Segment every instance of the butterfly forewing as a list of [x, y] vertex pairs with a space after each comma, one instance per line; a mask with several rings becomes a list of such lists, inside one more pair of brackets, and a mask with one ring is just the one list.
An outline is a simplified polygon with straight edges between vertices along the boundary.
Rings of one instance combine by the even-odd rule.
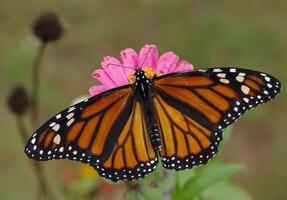
[[156, 79], [153, 86], [154, 94], [153, 102], [156, 110], [160, 128], [161, 130], [163, 147], [160, 153], [164, 167], [179, 170], [192, 167], [201, 164], [205, 163], [216, 154], [218, 145], [222, 138], [222, 133], [223, 129], [233, 122], [246, 111], [254, 107], [275, 97], [281, 91], [281, 86], [278, 80], [267, 74], [249, 70], [237, 68], [214, 68], [210, 69], [171, 74], [162, 76]]
[[65, 110], [53, 117], [41, 127], [34, 134], [30, 139], [26, 146], [25, 153], [31, 158], [37, 160], [44, 160], [68, 158], [68, 159], [81, 161], [85, 163], [97, 163], [103, 160], [107, 159], [108, 155], [112, 152], [113, 147], [120, 133], [120, 127], [123, 127], [128, 119], [123, 116], [128, 116], [131, 111], [129, 104], [130, 104], [134, 91], [128, 86], [104, 93], [95, 97], [92, 97]]

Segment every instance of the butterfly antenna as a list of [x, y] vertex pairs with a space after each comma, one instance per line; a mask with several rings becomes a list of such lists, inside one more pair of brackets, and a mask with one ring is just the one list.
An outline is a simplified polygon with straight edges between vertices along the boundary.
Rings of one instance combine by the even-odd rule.
[[139, 67], [142, 68], [146, 60], [149, 55], [152, 48], [153, 47], [150, 47], [147, 54], [146, 53], [146, 57], [145, 57], [143, 62], [141, 66]]
[[134, 69], [133, 70], [135, 69], [133, 68], [121, 65], [113, 64], [114, 63], [109, 63], [107, 66], [108, 69], [110, 65], [111, 66], [114, 66], [124, 68]]

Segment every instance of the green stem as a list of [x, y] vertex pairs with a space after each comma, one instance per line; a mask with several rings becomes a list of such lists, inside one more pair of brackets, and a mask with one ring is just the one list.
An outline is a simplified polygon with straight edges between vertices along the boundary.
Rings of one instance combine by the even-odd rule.
[[31, 100], [31, 120], [32, 128], [35, 129], [37, 128], [39, 116], [39, 102], [38, 104], [39, 97], [40, 71], [41, 62], [43, 57], [46, 45], [47, 44], [42, 42], [37, 52], [33, 65], [32, 83]]

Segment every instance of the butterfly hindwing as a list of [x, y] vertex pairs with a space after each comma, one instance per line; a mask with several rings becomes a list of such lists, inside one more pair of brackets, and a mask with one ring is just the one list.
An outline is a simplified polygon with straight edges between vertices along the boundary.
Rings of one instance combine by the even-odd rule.
[[163, 166], [167, 168], [179, 170], [206, 163], [210, 158], [216, 154], [218, 145], [222, 138], [222, 133], [223, 129], [236, 120], [240, 116], [248, 110], [275, 97], [281, 91], [281, 86], [278, 80], [271, 76], [266, 74], [250, 70], [235, 68], [210, 68], [212, 69], [170, 74], [156, 78], [153, 85], [154, 89], [154, 97], [153, 99], [159, 123], [161, 129], [163, 148], [161, 154]]
[[215, 155], [217, 151], [217, 147], [222, 138], [222, 131], [219, 130], [215, 133], [212, 132], [211, 127], [208, 128], [204, 125], [198, 122], [192, 118], [192, 116], [187, 113], [181, 112], [171, 105], [166, 102], [163, 97], [157, 96], [154, 100], [154, 105], [155, 105], [159, 120], [159, 127], [161, 131], [162, 137], [162, 148], [160, 152], [161, 157], [163, 165], [166, 168], [180, 170], [188, 168], [192, 168], [193, 166], [206, 163], [208, 159]]
[[155, 170], [158, 162], [156, 154], [152, 146], [149, 134], [147, 128], [146, 122], [143, 110], [139, 100], [135, 100], [131, 103], [132, 111], [129, 116], [127, 122], [121, 132], [113, 151], [105, 162], [94, 165], [94, 168], [98, 170], [98, 173], [102, 176], [112, 180], [112, 181], [125, 180], [130, 180], [142, 178], [147, 174]]

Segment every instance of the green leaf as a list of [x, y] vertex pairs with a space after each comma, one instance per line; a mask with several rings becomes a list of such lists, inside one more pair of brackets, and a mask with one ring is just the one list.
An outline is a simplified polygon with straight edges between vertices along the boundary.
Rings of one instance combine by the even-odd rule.
[[192, 178], [185, 183], [182, 187], [175, 191], [173, 195], [173, 199], [179, 199], [177, 198], [186, 199], [194, 199], [198, 197], [202, 194], [203, 191], [216, 184], [226, 179], [243, 168], [242, 165], [234, 164], [223, 164], [215, 160], [211, 162], [207, 165], [199, 169], [195, 177]]
[[185, 170], [183, 171], [174, 172], [172, 173], [176, 173], [175, 176], [177, 180], [178, 187], [180, 187], [180, 188], [184, 186], [187, 182], [196, 176], [196, 172], [198, 171], [194, 170]]
[[163, 172], [164, 170], [162, 166], [160, 165], [158, 165], [157, 169], [151, 174], [147, 176], [142, 180], [138, 181], [142, 183], [156, 182], [161, 180], [161, 176], [162, 177], [164, 172]]
[[230, 200], [228, 199], [237, 200], [252, 200], [252, 198], [245, 190], [238, 186], [229, 182], [230, 181], [223, 181], [211, 187], [205, 191], [204, 192], [202, 196], [202, 199], [211, 200], [209, 199], [216, 200]]

